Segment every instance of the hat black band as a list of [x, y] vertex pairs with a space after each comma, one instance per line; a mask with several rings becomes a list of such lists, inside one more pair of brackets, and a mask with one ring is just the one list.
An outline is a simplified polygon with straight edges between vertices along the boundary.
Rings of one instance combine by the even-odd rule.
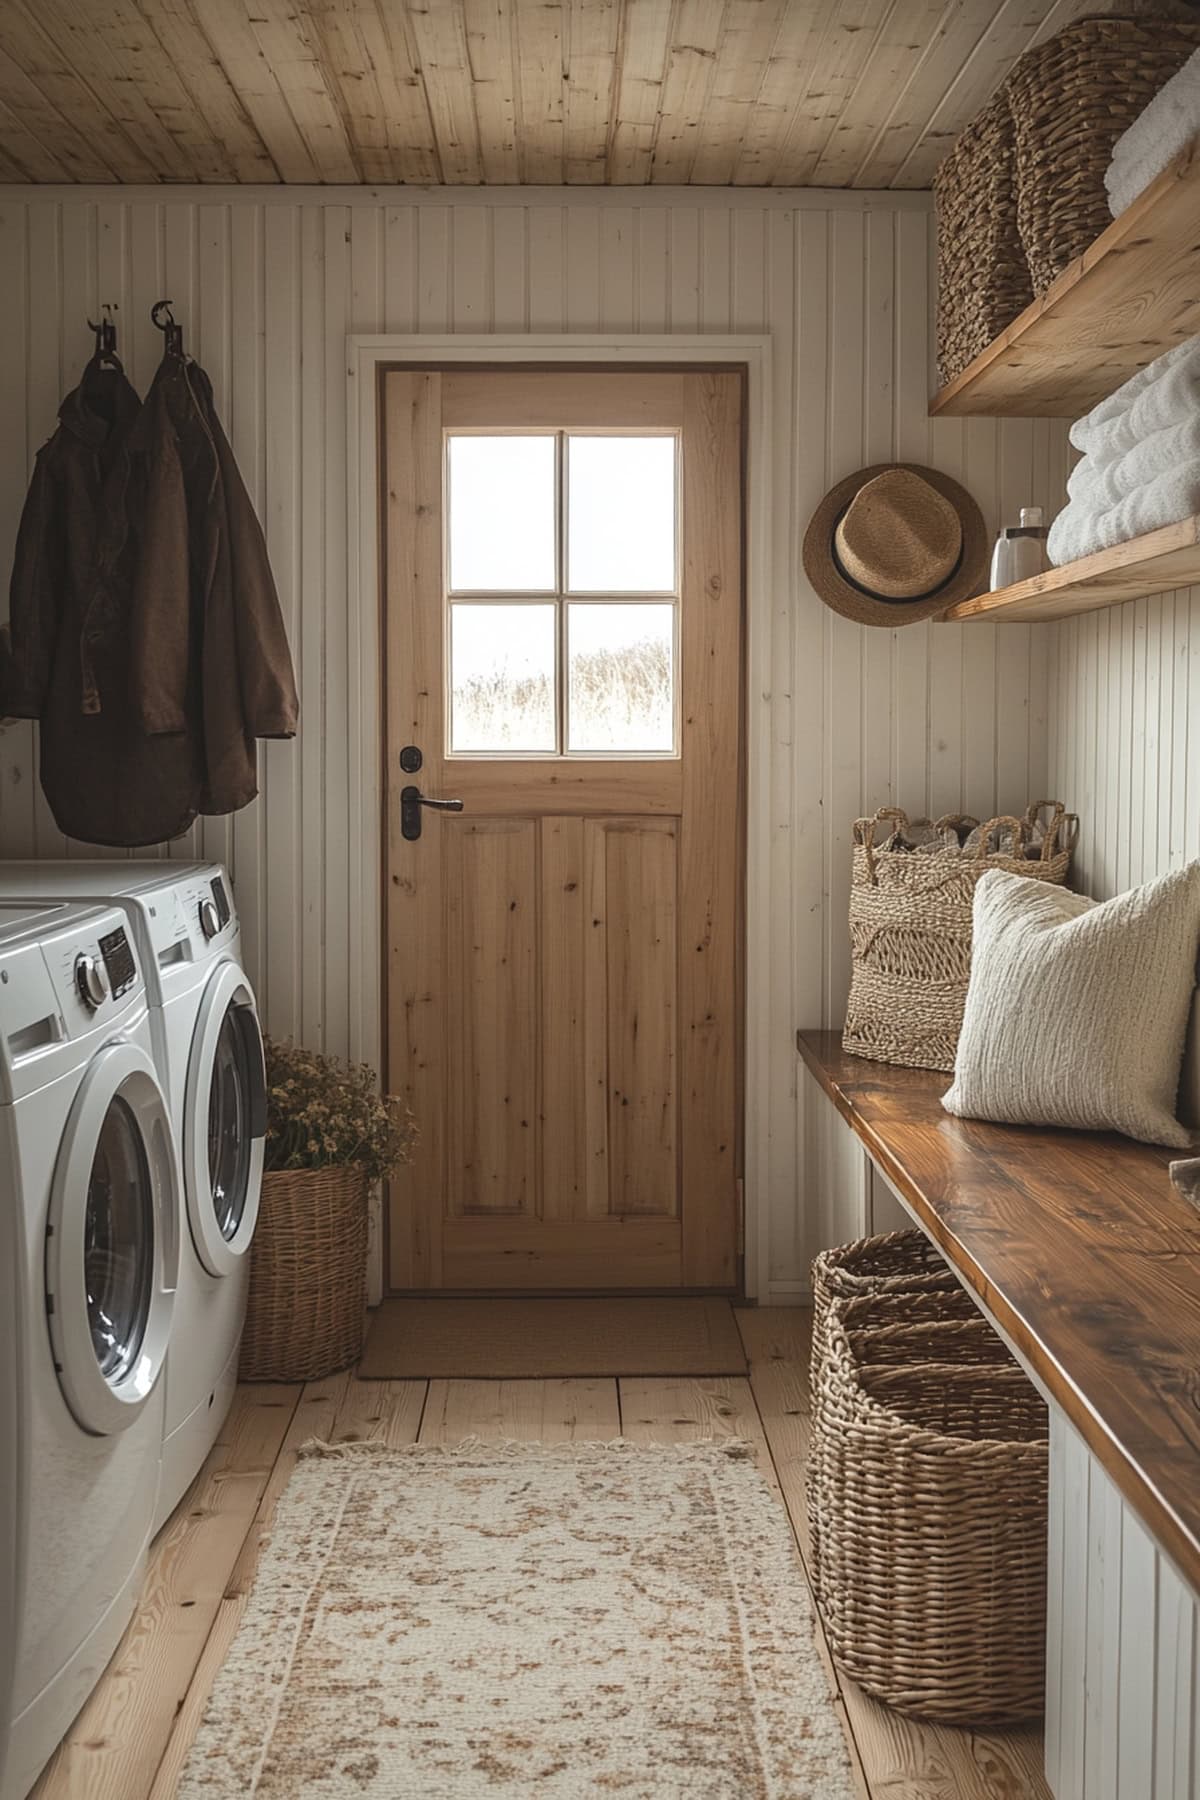
[[836, 541], [836, 533], [857, 494], [855, 494], [835, 519], [830, 537], [830, 554], [832, 562], [840, 577], [860, 594], [880, 604], [900, 606], [916, 604], [935, 597], [952, 582], [962, 568], [965, 545], [965, 535], [960, 527], [960, 549], [954, 564], [948, 574], [933, 587], [921, 593], [901, 597], [883, 595], [864, 586], [848, 573], [839, 557]]

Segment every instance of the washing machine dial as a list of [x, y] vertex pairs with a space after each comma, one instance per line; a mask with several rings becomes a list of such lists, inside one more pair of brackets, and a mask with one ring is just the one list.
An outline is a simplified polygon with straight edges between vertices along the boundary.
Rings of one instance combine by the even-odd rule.
[[202, 930], [206, 939], [212, 939], [218, 934], [221, 928], [219, 916], [214, 902], [207, 898], [201, 901], [199, 909], [199, 917]]
[[109, 994], [109, 983], [106, 971], [100, 959], [88, 953], [82, 953], [76, 960], [74, 972], [76, 987], [81, 999], [90, 1010], [97, 1010]]

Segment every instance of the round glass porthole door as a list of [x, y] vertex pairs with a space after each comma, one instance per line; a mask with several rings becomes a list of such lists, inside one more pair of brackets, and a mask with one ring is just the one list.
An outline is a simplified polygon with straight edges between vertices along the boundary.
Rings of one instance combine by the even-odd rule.
[[149, 1056], [138, 1045], [118, 1041], [99, 1052], [87, 1069], [69, 1115], [54, 1171], [46, 1241], [46, 1308], [56, 1374], [77, 1423], [97, 1436], [123, 1430], [146, 1404], [165, 1365], [178, 1275], [180, 1198], [178, 1164], [173, 1149], [167, 1103]]
[[84, 1257], [86, 1304], [93, 1349], [102, 1373], [110, 1384], [122, 1382], [135, 1366], [145, 1338], [153, 1290], [155, 1223], [151, 1171], [137, 1120], [127, 1101], [118, 1096], [112, 1100], [102, 1127], [89, 1179], [84, 1225]]
[[244, 1219], [249, 1196], [253, 1140], [251, 1120], [254, 1074], [243, 1009], [232, 1003], [226, 1008], [218, 1034], [209, 1093], [208, 1159], [212, 1206], [217, 1226], [226, 1243], [236, 1240]]
[[266, 1119], [266, 1091], [262, 1042], [253, 996], [243, 972], [234, 964], [225, 964], [213, 976], [199, 1010], [189, 1061], [184, 1126], [184, 1169], [190, 1229], [197, 1254], [208, 1272], [218, 1277], [232, 1273], [249, 1249], [257, 1219], [261, 1185]]

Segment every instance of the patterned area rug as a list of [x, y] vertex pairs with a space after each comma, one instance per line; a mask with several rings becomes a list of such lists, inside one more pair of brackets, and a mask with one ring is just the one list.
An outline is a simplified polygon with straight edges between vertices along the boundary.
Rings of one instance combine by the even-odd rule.
[[242, 1622], [216, 1683], [177, 1792], [181, 1800], [297, 1800], [392, 1800], [396, 1797], [576, 1800], [599, 1795], [645, 1800], [853, 1800], [855, 1788], [824, 1668], [814, 1644], [812, 1607], [784, 1512], [741, 1444], [646, 1448], [628, 1444], [466, 1445], [455, 1449], [308, 1445], [284, 1493]]

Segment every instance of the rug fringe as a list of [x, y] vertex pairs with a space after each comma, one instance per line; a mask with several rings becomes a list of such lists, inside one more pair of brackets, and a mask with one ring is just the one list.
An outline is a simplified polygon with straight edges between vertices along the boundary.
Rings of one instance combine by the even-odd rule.
[[613, 1454], [648, 1454], [679, 1459], [716, 1457], [733, 1461], [754, 1461], [755, 1445], [743, 1438], [702, 1439], [680, 1444], [639, 1443], [625, 1438], [544, 1443], [535, 1440], [485, 1439], [474, 1434], [455, 1444], [425, 1444], [391, 1445], [377, 1439], [331, 1442], [317, 1438], [308, 1439], [299, 1449], [298, 1458], [342, 1458], [362, 1456], [381, 1456], [429, 1461], [476, 1457], [486, 1460], [578, 1461]]

